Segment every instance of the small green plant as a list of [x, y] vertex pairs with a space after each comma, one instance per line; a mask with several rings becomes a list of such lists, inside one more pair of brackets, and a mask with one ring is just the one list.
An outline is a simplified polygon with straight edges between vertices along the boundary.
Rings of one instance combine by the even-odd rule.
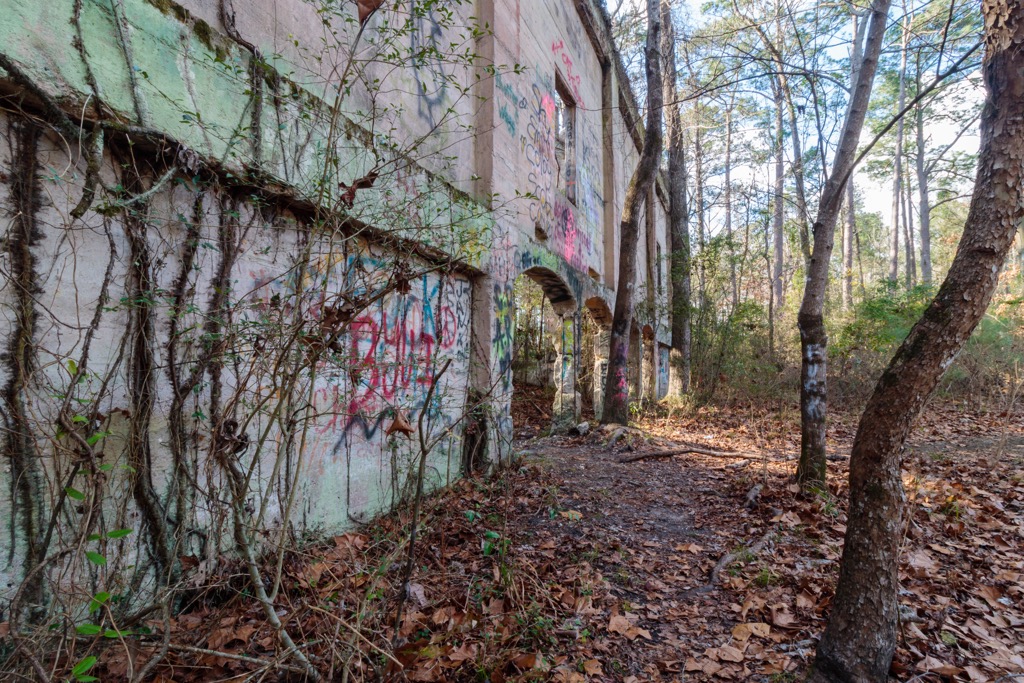
[[761, 569], [754, 579], [754, 583], [760, 587], [765, 588], [780, 582], [780, 576], [769, 568], [766, 567]]
[[91, 683], [100, 680], [96, 677], [87, 674], [99, 660], [94, 656], [87, 656], [78, 662], [72, 669], [71, 673], [72, 679], [78, 683]]
[[756, 559], [756, 555], [749, 549], [745, 547], [742, 547], [735, 551], [735, 562], [745, 565], [751, 563]]
[[939, 508], [940, 513], [954, 520], [960, 520], [964, 513], [964, 509], [960, 502], [953, 496], [949, 496], [943, 504]]
[[535, 602], [530, 604], [526, 611], [516, 616], [516, 621], [523, 629], [523, 634], [525, 638], [539, 646], [553, 646], [557, 641], [554, 633], [555, 624], [552, 618], [544, 615], [542, 606]]
[[494, 555], [504, 558], [507, 555], [512, 543], [506, 538], [502, 538], [501, 534], [495, 531], [489, 530], [484, 533], [484, 539], [482, 543], [482, 553], [487, 557]]

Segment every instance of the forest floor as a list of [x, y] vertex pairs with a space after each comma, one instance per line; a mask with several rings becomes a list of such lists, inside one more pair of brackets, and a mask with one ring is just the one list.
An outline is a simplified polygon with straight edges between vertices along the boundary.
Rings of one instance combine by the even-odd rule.
[[[795, 406], [766, 408], [746, 406], [648, 418], [622, 434], [600, 429], [578, 437], [535, 437], [519, 444], [521, 461], [497, 479], [468, 479], [424, 502], [411, 575], [405, 580], [411, 514], [407, 510], [289, 558], [284, 567], [284, 589], [274, 605], [287, 629], [311, 659], [339, 680], [352, 680], [479, 681], [800, 681], [808, 666], [833, 591], [845, 522], [846, 461], [830, 461], [829, 494], [800, 496], [792, 480], [800, 430]], [[1024, 416], [973, 412], [931, 405], [908, 442], [904, 478], [912, 512], [901, 559], [901, 636], [891, 674], [899, 681], [1024, 681], [1024, 656]], [[223, 576], [218, 601], [199, 591], [190, 609], [170, 622], [172, 647], [158, 670], [163, 681], [222, 680], [263, 672], [272, 680], [290, 675], [259, 604], [246, 596], [244, 576]], [[857, 417], [839, 414], [831, 421], [830, 453], [849, 454]], [[712, 456], [693, 453], [623, 462], [628, 458], [688, 445], [729, 454]], [[126, 657], [114, 647], [104, 659], [107, 674], [126, 673]], [[159, 649], [155, 646], [137, 652], [136, 666]]]

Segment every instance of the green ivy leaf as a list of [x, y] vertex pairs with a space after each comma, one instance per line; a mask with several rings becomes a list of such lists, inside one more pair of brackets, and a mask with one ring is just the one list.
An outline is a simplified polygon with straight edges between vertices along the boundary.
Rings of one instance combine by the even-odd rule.
[[89, 561], [99, 566], [105, 566], [107, 562], [106, 558], [102, 555], [96, 552], [92, 551], [86, 551], [86, 556]]
[[101, 609], [101, 608], [111, 597], [109, 593], [104, 591], [98, 593], [91, 599], [89, 607], [89, 612], [95, 612]]
[[120, 529], [112, 531], [107, 533], [107, 537], [111, 539], [115, 539], [122, 538], [131, 534], [134, 530], [126, 528], [127, 529]]
[[76, 632], [81, 635], [94, 635], [98, 634], [104, 630], [100, 626], [93, 624], [83, 624], [76, 627]]
[[104, 432], [100, 431], [90, 436], [87, 440], [88, 445], [93, 446], [101, 440], [110, 434], [109, 432]]
[[78, 490], [69, 486], [64, 489], [66, 494], [71, 498], [75, 500], [81, 501], [85, 500], [85, 494]]
[[81, 676], [90, 670], [97, 662], [97, 657], [93, 656], [88, 656], [84, 658], [73, 668], [71, 673], [80, 681], [84, 680]]

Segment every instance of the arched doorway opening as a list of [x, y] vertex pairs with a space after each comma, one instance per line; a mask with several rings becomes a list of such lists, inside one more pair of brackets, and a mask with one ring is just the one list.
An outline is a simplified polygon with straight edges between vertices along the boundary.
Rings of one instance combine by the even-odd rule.
[[596, 296], [586, 300], [580, 318], [580, 355], [578, 376], [577, 380], [581, 397], [581, 419], [593, 424], [600, 421], [603, 410], [609, 351], [612, 314], [609, 305], [600, 297]]
[[512, 382], [511, 413], [514, 439], [527, 439], [555, 431], [565, 431], [576, 425], [580, 410], [580, 399], [576, 386], [579, 351], [579, 317], [576, 299], [562, 279], [550, 269], [536, 267], [524, 271], [513, 283], [513, 350], [511, 366]]
[[641, 369], [641, 391], [640, 402], [643, 410], [657, 401], [657, 362], [655, 336], [654, 328], [649, 324], [645, 324], [641, 329], [642, 344], [640, 365]]

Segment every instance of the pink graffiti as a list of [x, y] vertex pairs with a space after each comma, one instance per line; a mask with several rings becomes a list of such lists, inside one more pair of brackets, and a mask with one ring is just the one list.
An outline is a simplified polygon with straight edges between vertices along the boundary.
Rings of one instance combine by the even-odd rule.
[[553, 97], [549, 94], [544, 94], [541, 102], [541, 106], [547, 116], [549, 124], [554, 120], [556, 105]]
[[321, 434], [338, 429], [348, 429], [359, 416], [371, 418], [404, 397], [423, 398], [434, 380], [434, 359], [439, 350], [451, 350], [456, 344], [459, 324], [456, 312], [448, 306], [442, 306], [437, 314], [432, 314], [429, 308], [415, 307], [399, 317], [385, 309], [378, 315], [366, 314], [353, 321], [349, 334], [350, 356], [349, 372], [354, 385], [351, 392], [347, 394], [336, 385], [319, 389], [318, 397], [328, 409], [331, 417], [318, 425], [317, 431]]
[[565, 78], [571, 89], [576, 100], [577, 105], [581, 107], [585, 107], [580, 91], [581, 79], [580, 75], [574, 73], [574, 64], [565, 47], [564, 40], [560, 40], [552, 43], [551, 50], [554, 55], [561, 54], [561, 60], [566, 69]]

